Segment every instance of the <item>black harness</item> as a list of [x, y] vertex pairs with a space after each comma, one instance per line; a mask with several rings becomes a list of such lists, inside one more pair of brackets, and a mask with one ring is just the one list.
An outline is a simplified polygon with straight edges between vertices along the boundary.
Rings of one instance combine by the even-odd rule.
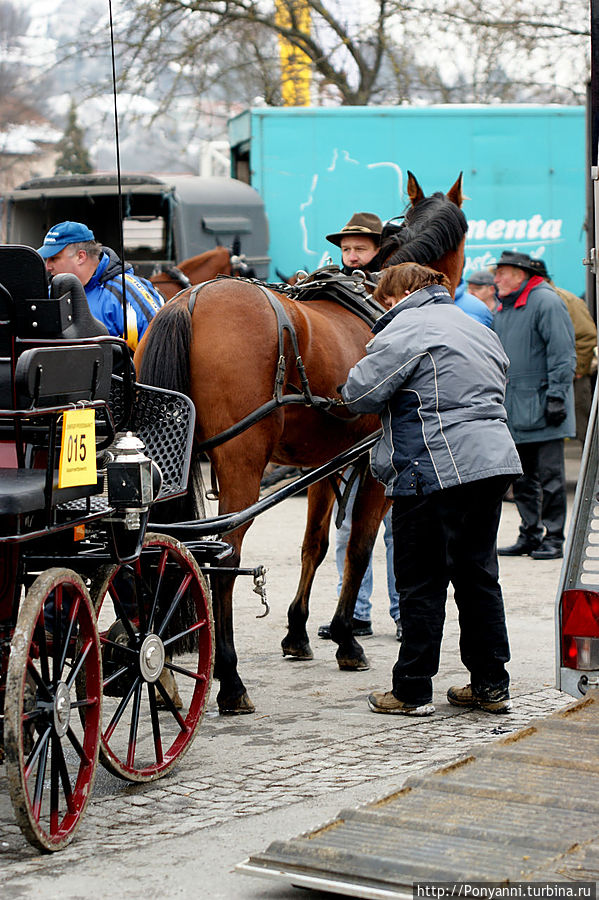
[[[332, 407], [343, 406], [343, 401], [338, 398], [325, 398], [314, 395], [311, 390], [303, 361], [300, 354], [296, 331], [280, 300], [261, 282], [249, 281], [261, 290], [269, 302], [276, 316], [278, 336], [278, 360], [272, 399], [263, 404], [238, 422], [216, 435], [196, 445], [196, 450], [205, 451], [226, 442], [244, 431], [282, 406], [292, 404], [309, 406], [329, 413]], [[286, 369], [285, 346], [285, 331], [289, 335], [295, 359], [301, 387], [295, 389], [297, 393], [283, 395]], [[209, 284], [217, 282], [230, 276], [219, 276], [209, 281], [196, 285], [191, 292], [188, 301], [188, 310], [192, 315], [199, 291]]]

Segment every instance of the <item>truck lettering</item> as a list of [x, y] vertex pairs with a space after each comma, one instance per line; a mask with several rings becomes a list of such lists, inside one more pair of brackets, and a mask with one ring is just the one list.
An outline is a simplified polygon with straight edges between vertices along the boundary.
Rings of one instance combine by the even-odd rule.
[[467, 237], [468, 241], [518, 241], [531, 240], [552, 241], [561, 239], [562, 233], [563, 220], [554, 218], [544, 220], [540, 214], [536, 213], [528, 219], [511, 219], [507, 220], [499, 218], [488, 221], [484, 219], [469, 220], [468, 233]]

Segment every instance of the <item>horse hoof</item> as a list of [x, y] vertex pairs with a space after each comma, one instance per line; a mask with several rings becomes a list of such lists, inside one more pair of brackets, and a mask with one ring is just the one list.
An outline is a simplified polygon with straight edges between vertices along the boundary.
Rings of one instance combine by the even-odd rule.
[[303, 660], [313, 660], [313, 653], [309, 641], [305, 641], [298, 644], [293, 644], [287, 636], [281, 643], [283, 657], [289, 656], [294, 659]]
[[313, 660], [313, 653], [309, 644], [308, 645], [296, 648], [287, 647], [283, 647], [283, 657], [289, 656], [291, 658], [299, 660]]
[[247, 692], [235, 698], [230, 698], [225, 701], [217, 697], [220, 715], [234, 716], [239, 715], [251, 714], [255, 712], [255, 707], [249, 698]]
[[364, 671], [369, 669], [370, 665], [368, 660], [362, 651], [359, 656], [348, 657], [341, 655], [339, 655], [339, 650], [336, 655], [338, 665], [341, 670]]

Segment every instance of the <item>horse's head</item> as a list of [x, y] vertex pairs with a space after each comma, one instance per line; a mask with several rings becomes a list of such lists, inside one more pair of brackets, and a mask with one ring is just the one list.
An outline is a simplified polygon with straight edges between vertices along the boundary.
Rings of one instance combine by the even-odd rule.
[[438, 192], [426, 197], [413, 173], [408, 172], [408, 195], [410, 204], [404, 216], [403, 224], [383, 242], [380, 252], [383, 267], [410, 261], [429, 266], [447, 275], [450, 280], [453, 294], [459, 283], [464, 263], [464, 246], [467, 229], [467, 221], [461, 209], [463, 200], [462, 172], [447, 193]]
[[[407, 191], [411, 206], [413, 207], [426, 198], [416, 178], [411, 171], [408, 170], [408, 178]], [[445, 195], [448, 200], [461, 209], [464, 197], [463, 198], [462, 187], [463, 174], [461, 171], [456, 181]]]

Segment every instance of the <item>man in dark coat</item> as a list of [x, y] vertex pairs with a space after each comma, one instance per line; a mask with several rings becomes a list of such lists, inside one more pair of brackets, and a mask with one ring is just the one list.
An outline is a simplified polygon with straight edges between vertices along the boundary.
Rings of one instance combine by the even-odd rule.
[[564, 302], [538, 272], [538, 263], [526, 254], [505, 250], [497, 264], [495, 280], [500, 303], [493, 325], [510, 360], [510, 367], [505, 400], [509, 426], [522, 463], [523, 474], [513, 485], [514, 498], [522, 520], [516, 544], [499, 549], [499, 555], [519, 556], [528, 554], [535, 559], [555, 559], [562, 558], [566, 512], [566, 492], [563, 438], [575, 435], [573, 380], [576, 364], [574, 329]]

